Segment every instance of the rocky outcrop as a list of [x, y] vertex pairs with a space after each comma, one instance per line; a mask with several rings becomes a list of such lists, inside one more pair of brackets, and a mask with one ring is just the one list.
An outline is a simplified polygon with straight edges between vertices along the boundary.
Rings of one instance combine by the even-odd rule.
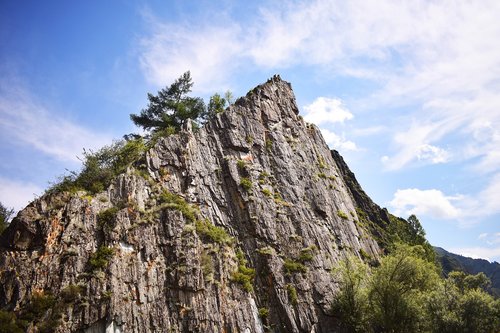
[[90, 332], [337, 332], [336, 323], [329, 310], [337, 287], [333, 270], [345, 255], [354, 255], [366, 260], [377, 259], [381, 250], [369, 230], [359, 221], [363, 201], [345, 178], [348, 169], [335, 153], [330, 152], [317, 127], [306, 123], [300, 116], [290, 84], [276, 76], [254, 89], [224, 112], [216, 115], [197, 131], [187, 128], [179, 134], [163, 138], [137, 163], [117, 178], [107, 190], [94, 196], [62, 193], [46, 195], [34, 201], [17, 216], [3, 235], [0, 253], [0, 308], [17, 314], [28, 331]]

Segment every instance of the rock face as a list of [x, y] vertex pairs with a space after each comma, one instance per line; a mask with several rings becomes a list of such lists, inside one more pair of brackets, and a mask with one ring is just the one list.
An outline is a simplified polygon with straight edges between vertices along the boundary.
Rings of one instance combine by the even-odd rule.
[[276, 76], [254, 89], [224, 112], [216, 115], [196, 132], [188, 127], [179, 134], [163, 138], [147, 152], [145, 157], [117, 178], [107, 190], [94, 196], [63, 193], [46, 195], [34, 201], [17, 216], [3, 235], [0, 253], [0, 307], [21, 317], [28, 332], [338, 332], [336, 322], [330, 313], [330, 305], [338, 287], [332, 270], [347, 255], [354, 255], [366, 260], [378, 260], [381, 249], [368, 229], [363, 226], [358, 215], [364, 204], [357, 193], [355, 177], [345, 178], [348, 168], [336, 152], [331, 152], [315, 126], [305, 123], [300, 116], [290, 84]]

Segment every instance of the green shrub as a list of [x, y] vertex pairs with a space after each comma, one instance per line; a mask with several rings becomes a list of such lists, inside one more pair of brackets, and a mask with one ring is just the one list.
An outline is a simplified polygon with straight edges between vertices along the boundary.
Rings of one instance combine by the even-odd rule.
[[178, 195], [165, 190], [160, 197], [159, 202], [162, 207], [167, 208], [174, 209], [180, 211], [187, 220], [192, 223], [197, 221], [197, 215], [198, 211], [191, 205], [186, 202], [185, 199]]
[[359, 251], [359, 253], [362, 259], [366, 261], [368, 261], [372, 259], [372, 258], [365, 250], [361, 248]]
[[95, 152], [88, 150], [84, 150], [83, 155], [83, 166], [80, 172], [71, 171], [69, 175], [63, 176], [47, 190], [48, 193], [61, 192], [67, 192], [74, 193], [81, 190], [85, 190], [93, 194], [103, 191], [109, 186], [113, 178], [126, 171], [128, 166], [142, 157], [146, 148], [143, 141], [140, 137], [139, 139], [118, 141]]
[[200, 235], [204, 236], [213, 242], [220, 244], [232, 244], [234, 240], [226, 231], [224, 228], [215, 226], [211, 224], [209, 220], [205, 219], [206, 220], [198, 220], [195, 222], [196, 232]]
[[266, 138], [265, 145], [267, 151], [271, 151], [273, 146], [273, 141], [271, 139], [267, 139]]
[[246, 164], [244, 160], [238, 160], [237, 162], [237, 166], [238, 170], [243, 171], [247, 170], [246, 169]]
[[267, 197], [271, 197], [272, 195], [271, 191], [269, 189], [265, 188], [260, 191]]
[[60, 294], [61, 299], [66, 303], [72, 303], [76, 301], [80, 296], [84, 289], [83, 287], [78, 285], [70, 284], [63, 289]]
[[287, 275], [288, 275], [299, 272], [300, 273], [306, 273], [307, 271], [307, 267], [301, 263], [291, 259], [286, 258], [284, 262], [284, 268]]
[[212, 281], [213, 279], [214, 269], [214, 265], [212, 257], [208, 252], [204, 250], [201, 255], [201, 267], [203, 275], [206, 281]]
[[115, 219], [117, 214], [119, 210], [117, 207], [112, 207], [102, 211], [97, 215], [98, 225], [105, 230], [109, 231], [113, 229], [115, 225]]
[[318, 155], [318, 168], [323, 169], [328, 169], [327, 165], [326, 164], [325, 159], [321, 156]]
[[262, 255], [271, 255], [275, 252], [274, 251], [271, 247], [267, 246], [266, 247], [258, 248], [256, 252]]
[[348, 215], [344, 212], [340, 210], [338, 210], [337, 213], [338, 216], [343, 219], [348, 219]]
[[89, 261], [89, 266], [91, 271], [99, 270], [103, 270], [104, 269], [108, 266], [109, 260], [113, 257], [114, 253], [114, 249], [104, 246], [100, 246], [98, 250], [91, 255]]
[[288, 296], [289, 300], [292, 304], [293, 305], [297, 305], [298, 303], [298, 297], [296, 288], [292, 285], [291, 284], [287, 284], [286, 287], [287, 293], [288, 291]]
[[0, 332], [17, 333], [23, 333], [24, 331], [18, 324], [17, 319], [14, 313], [1, 310], [0, 311]]
[[243, 188], [247, 192], [251, 190], [252, 186], [252, 183], [250, 179], [248, 178], [245, 177], [241, 178], [240, 184]]
[[253, 292], [253, 287], [252, 283], [255, 276], [255, 270], [251, 268], [246, 266], [247, 262], [242, 251], [238, 250], [236, 254], [238, 261], [238, 270], [232, 274], [232, 281], [241, 284], [244, 290], [248, 292]]
[[313, 252], [316, 250], [316, 246], [312, 246], [301, 249], [298, 260], [302, 263], [312, 260], [314, 256]]
[[261, 307], [263, 308], [259, 308], [258, 313], [259, 313], [259, 317], [263, 319], [263, 320], [267, 319], [267, 318], [269, 314], [269, 309], [267, 308]]

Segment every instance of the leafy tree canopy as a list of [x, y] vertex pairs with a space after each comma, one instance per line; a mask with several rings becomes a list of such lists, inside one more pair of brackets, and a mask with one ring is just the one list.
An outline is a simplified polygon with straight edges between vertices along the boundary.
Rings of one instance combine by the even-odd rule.
[[193, 85], [189, 70], [178, 78], [173, 84], [159, 91], [157, 95], [148, 94], [149, 105], [138, 114], [130, 114], [131, 119], [137, 126], [141, 127], [145, 130], [150, 131], [154, 134], [178, 132], [189, 119], [199, 122], [206, 117], [206, 108], [202, 99], [198, 97], [192, 97], [188, 96]]
[[420, 245], [414, 246], [399, 243], [390, 254], [382, 258], [378, 267], [371, 268], [359, 260], [348, 258], [339, 265], [337, 277], [339, 290], [332, 304], [332, 313], [339, 321], [340, 326], [347, 332], [371, 332], [375, 333], [418, 332], [454, 333], [459, 332], [482, 333], [497, 333], [500, 326], [500, 301], [484, 291], [489, 284], [488, 278], [482, 273], [471, 275], [460, 272], [451, 272], [447, 279], [442, 279], [438, 273], [439, 269], [428, 258], [424, 247]]
[[0, 234], [7, 228], [10, 219], [14, 213], [14, 209], [10, 208], [5, 207], [0, 201]]

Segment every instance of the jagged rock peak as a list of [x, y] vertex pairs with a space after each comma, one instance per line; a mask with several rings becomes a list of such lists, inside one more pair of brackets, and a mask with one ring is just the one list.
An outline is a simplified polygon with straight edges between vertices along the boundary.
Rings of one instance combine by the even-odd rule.
[[[186, 131], [163, 138], [125, 173], [117, 177], [106, 190], [93, 196], [83, 193], [56, 193], [39, 198], [20, 213], [4, 235], [0, 252], [0, 307], [15, 314], [29, 332], [34, 332], [50, 321], [55, 332], [334, 332], [339, 328], [330, 313], [331, 302], [338, 287], [332, 271], [347, 254], [367, 260], [377, 260], [380, 247], [362, 222], [364, 217], [344, 176], [346, 165], [339, 167], [318, 129], [300, 117], [291, 85], [275, 75], [265, 83], [253, 89], [224, 112], [213, 117], [199, 131]], [[33, 313], [32, 308], [41, 301], [48, 306]]]

